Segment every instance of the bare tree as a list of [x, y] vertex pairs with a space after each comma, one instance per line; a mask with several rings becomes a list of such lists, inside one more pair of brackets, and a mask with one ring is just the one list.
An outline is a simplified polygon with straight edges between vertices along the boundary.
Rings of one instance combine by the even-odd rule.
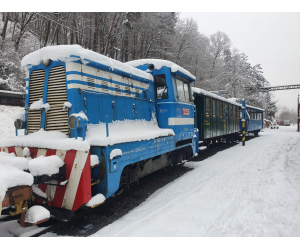
[[20, 15], [20, 19], [17, 20], [19, 20], [18, 23], [20, 25], [19, 29], [20, 28], [19, 34], [17, 36], [15, 40], [15, 48], [16, 52], [18, 50], [20, 41], [26, 30], [26, 28], [32, 19], [35, 15], [35, 13], [30, 13], [22, 12]]
[[229, 49], [231, 44], [229, 37], [224, 33], [219, 31], [214, 34], [210, 36], [211, 46], [213, 59], [212, 62], [210, 74], [210, 80], [213, 76], [213, 74], [217, 64], [219, 58], [220, 59], [222, 57], [224, 50]]

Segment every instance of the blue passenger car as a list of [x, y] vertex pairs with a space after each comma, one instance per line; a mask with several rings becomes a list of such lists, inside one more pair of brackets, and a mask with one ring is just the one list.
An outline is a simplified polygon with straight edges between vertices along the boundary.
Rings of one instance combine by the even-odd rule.
[[[245, 113], [245, 131], [248, 133], [252, 133], [257, 137], [259, 132], [263, 129], [263, 121], [264, 117], [263, 116], [264, 110], [257, 107], [252, 106], [243, 104], [243, 108], [246, 112]], [[241, 120], [240, 125], [241, 131], [242, 129], [242, 122]]]

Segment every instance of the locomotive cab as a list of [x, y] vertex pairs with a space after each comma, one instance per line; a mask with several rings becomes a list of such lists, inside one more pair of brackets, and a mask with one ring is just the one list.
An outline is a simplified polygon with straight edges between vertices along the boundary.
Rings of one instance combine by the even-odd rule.
[[[126, 63], [145, 71], [150, 71], [154, 78], [155, 96], [157, 114], [156, 112], [159, 128], [165, 128], [172, 129], [177, 137], [175, 138], [176, 144], [176, 148], [181, 148], [185, 147], [198, 149], [198, 142], [197, 138], [198, 132], [195, 122], [196, 112], [196, 108], [193, 102], [193, 97], [191, 89], [191, 85], [195, 78], [193, 75], [179, 66], [169, 61], [156, 59], [144, 59]], [[197, 152], [191, 152], [193, 156]], [[193, 147], [188, 147], [189, 145], [193, 145]]]

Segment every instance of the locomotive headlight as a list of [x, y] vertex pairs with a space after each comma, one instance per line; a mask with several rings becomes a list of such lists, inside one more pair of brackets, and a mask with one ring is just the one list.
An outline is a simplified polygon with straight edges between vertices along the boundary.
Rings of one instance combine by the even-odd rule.
[[25, 122], [24, 121], [20, 119], [16, 119], [14, 122], [14, 125], [16, 129], [23, 129], [25, 126]]
[[51, 59], [46, 59], [48, 60], [42, 60], [41, 62], [43, 66], [49, 66], [51, 62]]
[[[69, 117], [68, 124], [71, 129], [75, 129], [75, 120], [77, 116], [73, 115], [72, 115]], [[77, 124], [77, 129], [80, 125], [80, 119], [77, 119], [77, 123], [76, 126]]]

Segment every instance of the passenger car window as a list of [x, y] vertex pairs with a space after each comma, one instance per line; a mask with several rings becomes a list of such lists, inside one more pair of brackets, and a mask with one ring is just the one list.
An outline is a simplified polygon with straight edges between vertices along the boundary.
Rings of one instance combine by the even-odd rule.
[[162, 75], [156, 75], [154, 78], [154, 82], [156, 89], [156, 97], [158, 100], [163, 99], [167, 99], [168, 97], [168, 87], [166, 83], [165, 75], [164, 74]]
[[206, 117], [209, 117], [210, 115], [210, 99], [206, 98]]
[[228, 117], [228, 104], [226, 104], [225, 107], [225, 113], [227, 119]]
[[213, 117], [216, 117], [216, 102], [217, 101], [213, 100]]
[[220, 118], [223, 118], [223, 104], [224, 103], [220, 102]]

